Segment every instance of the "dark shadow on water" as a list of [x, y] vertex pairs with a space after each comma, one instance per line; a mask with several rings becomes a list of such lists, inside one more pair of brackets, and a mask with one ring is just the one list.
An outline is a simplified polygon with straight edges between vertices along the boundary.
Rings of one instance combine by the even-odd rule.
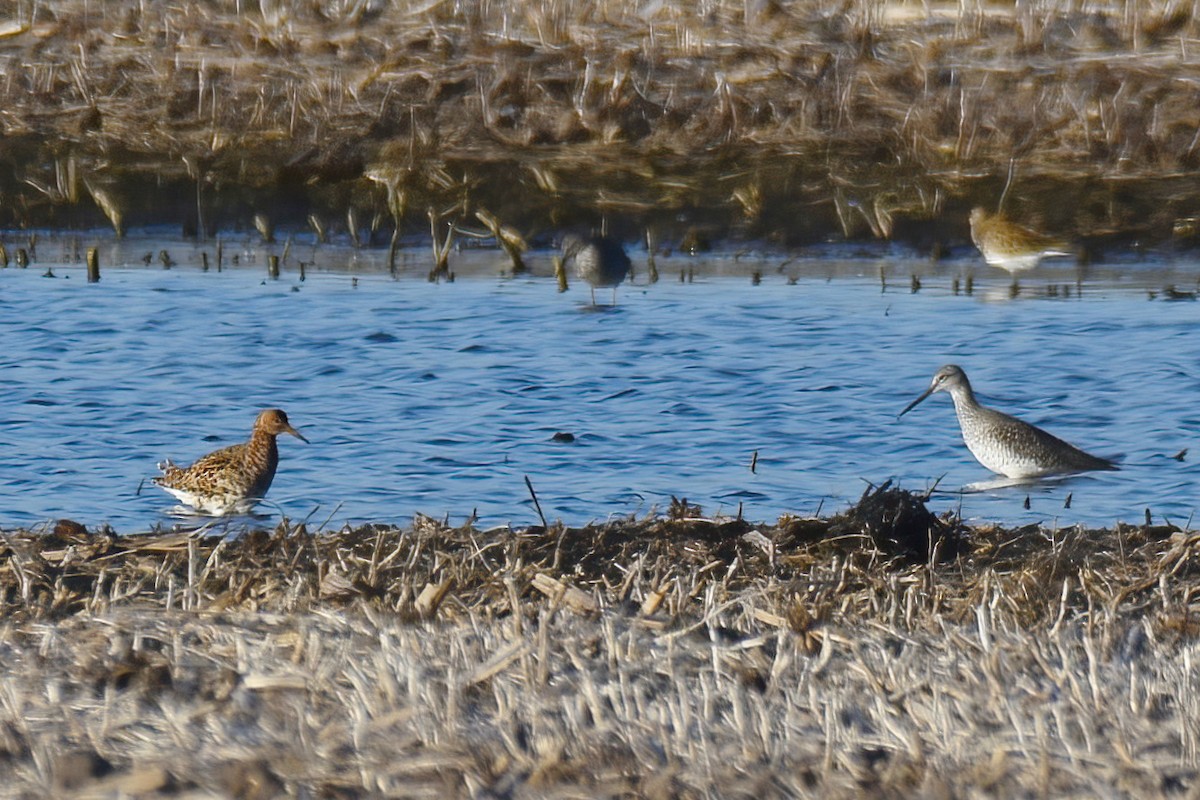
[[621, 310], [621, 306], [610, 303], [599, 303], [594, 304], [589, 302], [585, 303], [580, 303], [577, 307], [578, 311], [582, 313], [593, 313], [598, 314], [619, 313]]

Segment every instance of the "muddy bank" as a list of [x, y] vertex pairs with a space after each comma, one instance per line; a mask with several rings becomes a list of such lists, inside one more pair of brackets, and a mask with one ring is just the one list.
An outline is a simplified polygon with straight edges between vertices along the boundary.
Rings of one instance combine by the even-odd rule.
[[288, 524], [227, 539], [164, 533], [120, 538], [63, 521], [49, 531], [4, 534], [0, 550], [1, 644], [6, 670], [0, 701], [0, 751], [15, 791], [65, 790], [169, 796], [197, 790], [254, 797], [311, 792], [332, 796], [563, 795], [665, 797], [779, 795], [861, 796], [861, 792], [995, 793], [1181, 793], [1197, 786], [1196, 613], [1197, 535], [1171, 527], [1123, 526], [1107, 531], [975, 528], [930, 515], [915, 496], [885, 487], [867, 492], [856, 508], [827, 519], [785, 518], [769, 525], [706, 517], [682, 500], [663, 518], [587, 527], [478, 530], [420, 518], [407, 530], [381, 525], [321, 534]]
[[612, 2], [480, 4], [296, 3], [129, 4], [77, 0], [18, 8], [1, 32], [0, 58], [7, 80], [0, 85], [0, 225], [50, 227], [172, 225], [188, 236], [229, 229], [290, 230], [384, 244], [397, 225], [405, 234], [442, 236], [451, 223], [477, 226], [480, 210], [529, 237], [604, 220], [615, 233], [668, 248], [700, 249], [717, 240], [766, 240], [786, 247], [835, 238], [895, 238], [935, 255], [966, 240], [966, 213], [975, 203], [994, 207], [1009, 184], [1005, 210], [1050, 230], [1079, 237], [1094, 258], [1114, 248], [1191, 247], [1200, 210], [1200, 80], [1200, 23], [1189, 5], [1165, 2], [1077, 11], [1068, 4], [1042, 3], [1034, 10], [982, 5], [715, 2], [698, 14], [691, 4], [668, 2], [645, 7]]

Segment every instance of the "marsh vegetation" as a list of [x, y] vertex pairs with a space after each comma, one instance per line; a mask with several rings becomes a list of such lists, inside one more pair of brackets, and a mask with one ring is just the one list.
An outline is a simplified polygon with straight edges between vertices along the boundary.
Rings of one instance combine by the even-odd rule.
[[1097, 256], [1110, 247], [1192, 244], [1200, 200], [1193, 173], [1200, 164], [1200, 26], [1194, 2], [1106, 3], [975, 3], [775, 2], [638, 3], [615, 0], [402, 4], [371, 0], [300, 3], [227, 0], [187, 3], [10, 2], [0, 50], [0, 165], [0, 224], [13, 226], [172, 224], [195, 236], [227, 227], [287, 227], [364, 241], [400, 230], [440, 238], [450, 223], [478, 225], [477, 213], [529, 236], [581, 222], [670, 247], [698, 248], [717, 238], [754, 239], [789, 245], [838, 238], [899, 238], [935, 253], [966, 238], [966, 214], [974, 204], [995, 208], [1008, 185], [1005, 207], [1052, 230], [1080, 236]]

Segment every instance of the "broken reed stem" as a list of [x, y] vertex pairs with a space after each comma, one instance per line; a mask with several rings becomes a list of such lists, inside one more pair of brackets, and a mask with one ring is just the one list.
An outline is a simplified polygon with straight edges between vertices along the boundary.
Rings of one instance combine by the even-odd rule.
[[87, 281], [92, 284], [100, 281], [100, 273], [98, 251], [97, 247], [89, 247], [86, 254], [87, 276]]
[[537, 496], [533, 486], [527, 474], [523, 477], [537, 512], [543, 528], [547, 528], [548, 526]]
[[431, 245], [435, 264], [427, 277], [432, 283], [444, 277], [452, 278], [448, 265], [449, 254], [453, 244], [456, 226], [452, 223], [448, 225], [444, 238], [440, 239], [438, 228], [446, 214], [439, 213], [431, 207], [427, 211], [430, 224], [431, 238]]
[[502, 225], [497, 217], [484, 209], [480, 209], [475, 212], [476, 217], [482, 222], [509, 257], [512, 264], [512, 271], [514, 275], [521, 274], [528, 271], [521, 254], [528, 249], [528, 245], [522, 236], [512, 228]]

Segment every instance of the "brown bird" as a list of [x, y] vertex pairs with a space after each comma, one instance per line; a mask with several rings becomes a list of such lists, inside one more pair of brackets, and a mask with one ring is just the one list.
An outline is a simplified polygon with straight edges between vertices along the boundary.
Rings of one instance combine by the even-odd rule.
[[970, 213], [971, 238], [988, 265], [1004, 269], [1013, 274], [1034, 268], [1045, 257], [1074, 255], [1069, 244], [1012, 222], [999, 214], [989, 214], [984, 208], [976, 207]]
[[230, 446], [205, 455], [186, 468], [175, 466], [169, 460], [158, 465], [164, 474], [154, 479], [154, 483], [201, 513], [218, 516], [233, 513], [245, 513], [264, 496], [272, 482], [279, 460], [276, 436], [286, 432], [308, 443], [307, 439], [291, 426], [284, 411], [277, 409], [266, 409], [257, 416], [250, 439], [246, 442]]

